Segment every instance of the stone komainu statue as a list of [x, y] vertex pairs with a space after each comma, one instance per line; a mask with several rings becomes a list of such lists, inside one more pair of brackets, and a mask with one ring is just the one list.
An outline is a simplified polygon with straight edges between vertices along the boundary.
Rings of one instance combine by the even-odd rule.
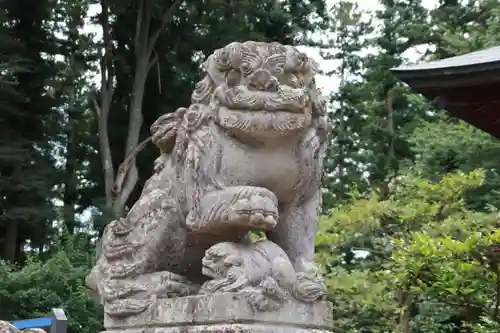
[[[324, 294], [325, 288], [314, 267], [314, 244], [320, 204], [320, 186], [326, 139], [329, 131], [325, 101], [320, 95], [314, 83], [315, 66], [312, 60], [295, 48], [275, 43], [236, 42], [214, 52], [205, 63], [206, 76], [196, 85], [190, 106], [160, 117], [152, 126], [153, 141], [162, 151], [155, 164], [155, 173], [147, 182], [141, 196], [125, 217], [112, 222], [106, 227], [97, 264], [87, 279], [88, 286], [100, 295], [107, 315], [116, 317], [133, 316], [146, 310], [154, 299], [196, 294], [203, 283], [202, 293], [217, 284], [208, 282], [213, 263], [234, 267], [240, 262], [232, 260], [240, 255], [246, 264], [238, 269], [221, 270], [217, 273], [218, 281], [247, 281], [232, 285], [231, 291], [266, 288], [262, 281], [272, 281], [274, 293], [308, 302], [316, 300]], [[250, 248], [247, 252], [230, 255], [231, 246], [225, 245], [222, 258], [214, 258], [221, 250], [206, 251], [218, 244], [229, 242]], [[266, 231], [269, 242], [251, 249], [250, 228], [256, 228]], [[280, 248], [281, 265], [264, 253], [277, 253], [273, 246]], [[223, 274], [249, 276], [253, 279], [241, 279]], [[289, 276], [276, 278], [282, 270]], [[270, 268], [259, 270], [259, 262]]]

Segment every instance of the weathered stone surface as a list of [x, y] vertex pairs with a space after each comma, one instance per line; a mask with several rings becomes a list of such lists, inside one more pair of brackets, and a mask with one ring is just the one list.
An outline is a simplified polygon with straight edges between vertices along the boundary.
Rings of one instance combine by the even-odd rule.
[[216, 324], [212, 325], [197, 325], [195, 326], [191, 325], [172, 327], [161, 327], [139, 328], [131, 328], [108, 331], [105, 332], [118, 333], [327, 333], [331, 332], [330, 330], [299, 327], [289, 326], [285, 326], [278, 324]]
[[331, 305], [326, 302], [317, 302], [310, 304], [292, 300], [284, 302], [279, 309], [272, 311], [255, 311], [248, 302], [246, 294], [238, 293], [219, 293], [221, 294], [200, 295], [158, 300], [153, 305], [154, 310], [143, 312], [139, 317], [118, 319], [107, 316], [105, 320], [105, 326], [107, 330], [112, 332], [117, 331], [138, 332], [145, 328], [155, 327], [155, 332], [186, 332], [182, 329], [189, 328], [188, 332], [220, 332], [214, 329], [219, 329], [224, 332], [297, 332], [314, 329], [321, 330], [327, 330], [332, 327], [333, 315]]
[[[275, 326], [307, 324], [310, 316], [324, 316], [320, 301], [327, 290], [314, 264], [314, 244], [321, 198], [320, 189], [323, 162], [329, 130], [326, 103], [315, 86], [315, 63], [295, 48], [277, 43], [236, 42], [216, 51], [205, 62], [205, 76], [196, 86], [190, 106], [160, 117], [151, 128], [153, 141], [162, 152], [155, 164], [155, 173], [146, 183], [140, 198], [125, 216], [108, 224], [104, 233], [98, 262], [87, 279], [87, 285], [99, 295], [104, 305], [108, 328], [121, 321], [123, 328], [146, 322], [152, 315], [158, 320], [148, 325], [171, 326], [193, 324], [215, 325], [239, 322], [230, 316], [239, 316], [241, 323], [237, 330], [246, 330], [247, 321], [263, 324], [269, 318], [283, 318]], [[267, 231], [268, 240], [252, 243], [248, 237], [251, 227]], [[237, 292], [233, 308], [223, 305], [228, 300], [225, 292]], [[187, 323], [179, 323], [182, 310], [191, 313]], [[213, 304], [213, 308], [205, 307], [200, 300]]]
[[0, 333], [46, 333], [45, 329], [39, 328], [30, 328], [22, 330], [18, 329], [8, 322], [4, 321], [0, 321]]

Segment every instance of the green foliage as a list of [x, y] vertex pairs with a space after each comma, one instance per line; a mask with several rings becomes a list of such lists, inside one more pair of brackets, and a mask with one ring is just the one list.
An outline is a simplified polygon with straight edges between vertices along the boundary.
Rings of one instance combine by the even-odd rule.
[[67, 240], [66, 244], [53, 252], [51, 258], [44, 262], [34, 257], [29, 258], [21, 269], [5, 262], [0, 262], [0, 318], [7, 320], [17, 320], [45, 316], [50, 313], [53, 307], [62, 307], [68, 315], [68, 333], [95, 333], [102, 329], [102, 315], [103, 311], [97, 300], [90, 295], [84, 284], [84, 279], [90, 270], [93, 251], [89, 251], [87, 241], [88, 236], [78, 235]]
[[[484, 181], [484, 170], [474, 170], [468, 173], [459, 172], [446, 174], [435, 182], [425, 179], [420, 169], [413, 169], [391, 185], [390, 195], [384, 200], [375, 194], [336, 207], [329, 217], [324, 218], [318, 238], [318, 260], [326, 270], [328, 284], [333, 292], [332, 296], [339, 306], [343, 325], [350, 326], [349, 316], [353, 315], [371, 318], [375, 315], [382, 319], [375, 325], [380, 332], [387, 330], [397, 330], [403, 323], [395, 318], [406, 311], [418, 311], [419, 306], [426, 303], [448, 308], [450, 313], [470, 313], [469, 324], [476, 325], [481, 316], [498, 324], [497, 302], [500, 296], [496, 290], [498, 275], [498, 245], [500, 241], [500, 220], [497, 212], [480, 212], [468, 210], [465, 198], [469, 192], [481, 186]], [[352, 250], [363, 251], [364, 257], [346, 262], [344, 249], [347, 243]], [[414, 317], [410, 322], [411, 327], [420, 325]], [[355, 328], [339, 326], [339, 332]]]
[[500, 149], [499, 141], [487, 134], [476, 129], [469, 125], [462, 122], [454, 123], [443, 119], [435, 123], [421, 123], [415, 129], [409, 139], [412, 146], [427, 175], [432, 178], [436, 175], [457, 170], [468, 171], [482, 167], [485, 171], [485, 180], [483, 185], [467, 196], [467, 203], [469, 207], [482, 211], [487, 210], [489, 206], [500, 207], [499, 196], [500, 176], [497, 171], [497, 167], [500, 162], [498, 158]]

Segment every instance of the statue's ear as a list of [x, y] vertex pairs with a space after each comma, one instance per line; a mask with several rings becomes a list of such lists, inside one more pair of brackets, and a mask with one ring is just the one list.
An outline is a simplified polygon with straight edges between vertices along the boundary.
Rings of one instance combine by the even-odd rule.
[[230, 266], [242, 266], [243, 262], [242, 258], [240, 256], [233, 254], [229, 254], [224, 261], [224, 265], [229, 267]]

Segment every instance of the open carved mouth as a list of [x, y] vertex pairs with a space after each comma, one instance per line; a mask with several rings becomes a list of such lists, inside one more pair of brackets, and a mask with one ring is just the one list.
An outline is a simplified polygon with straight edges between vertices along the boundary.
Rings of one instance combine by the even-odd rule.
[[217, 88], [215, 92], [215, 96], [221, 105], [226, 107], [231, 110], [262, 111], [286, 112], [295, 113], [303, 113], [307, 105], [309, 97], [305, 89], [296, 89], [285, 86], [279, 86], [276, 91], [270, 91], [250, 90], [247, 86], [240, 85], [232, 88], [226, 86]]

